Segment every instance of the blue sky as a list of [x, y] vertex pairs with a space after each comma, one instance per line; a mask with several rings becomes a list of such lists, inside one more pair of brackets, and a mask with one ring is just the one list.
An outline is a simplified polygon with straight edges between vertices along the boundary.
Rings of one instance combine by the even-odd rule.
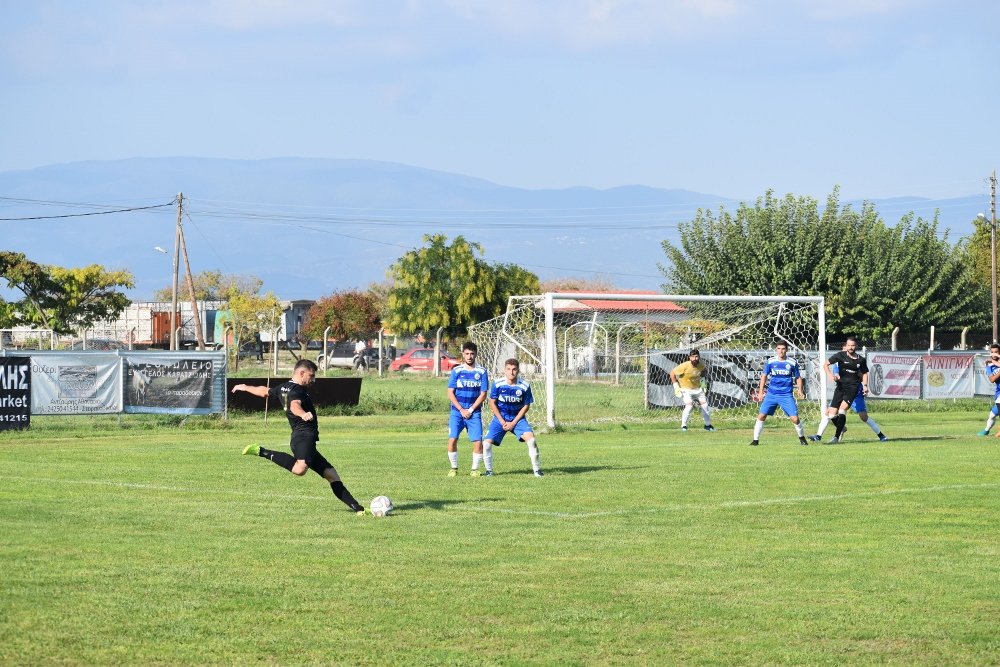
[[0, 0], [0, 171], [17, 170], [70, 161], [169, 156], [260, 158], [291, 156], [386, 160], [485, 178], [501, 184], [531, 188], [640, 184], [752, 199], [768, 189], [822, 198], [837, 184], [846, 199], [915, 195], [933, 199], [986, 193], [986, 176], [1000, 164], [998, 106], [1000, 3], [990, 1], [854, 0], [525, 0], [381, 1], [359, 0], [35, 1]]

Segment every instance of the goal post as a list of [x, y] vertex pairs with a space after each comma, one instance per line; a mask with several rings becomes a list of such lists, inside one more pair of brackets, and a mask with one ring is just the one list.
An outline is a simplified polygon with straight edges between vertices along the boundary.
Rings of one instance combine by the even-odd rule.
[[535, 422], [541, 422], [543, 412], [546, 426], [608, 422], [678, 422], [683, 402], [675, 397], [668, 374], [676, 365], [687, 360], [690, 349], [697, 348], [709, 370], [704, 385], [714, 419], [742, 419], [757, 413], [753, 393], [766, 360], [773, 355], [776, 341], [787, 343], [790, 357], [797, 360], [806, 385], [806, 397], [800, 405], [800, 413], [807, 419], [811, 410], [821, 417], [827, 390], [822, 364], [825, 347], [825, 305], [823, 297], [668, 295], [649, 293], [547, 293], [510, 297], [505, 314], [469, 328], [470, 336], [480, 347], [479, 360], [493, 377], [501, 377], [506, 358], [519, 359], [522, 375], [533, 385]]

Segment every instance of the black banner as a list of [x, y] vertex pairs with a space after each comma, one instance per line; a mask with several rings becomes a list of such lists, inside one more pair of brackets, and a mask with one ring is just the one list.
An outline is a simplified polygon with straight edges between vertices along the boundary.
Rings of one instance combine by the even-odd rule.
[[124, 413], [149, 412], [189, 414], [209, 411], [212, 406], [212, 392], [214, 376], [214, 366], [211, 359], [179, 358], [175, 352], [172, 356], [152, 356], [140, 362], [137, 358], [127, 357], [125, 361]]
[[0, 362], [0, 430], [28, 429], [30, 425], [31, 405], [31, 357], [1, 357]]

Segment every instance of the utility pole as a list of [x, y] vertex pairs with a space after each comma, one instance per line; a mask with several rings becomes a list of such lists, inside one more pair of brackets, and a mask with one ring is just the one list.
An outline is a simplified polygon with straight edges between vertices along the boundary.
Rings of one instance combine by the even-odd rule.
[[187, 251], [185, 238], [182, 225], [179, 226], [180, 234], [180, 244], [184, 261], [187, 286], [192, 307], [198, 347], [200, 351], [205, 351], [205, 343], [196, 294]]
[[183, 210], [183, 194], [178, 192], [177, 199], [177, 213], [173, 263], [172, 286], [172, 300], [170, 316], [170, 338], [169, 350], [178, 350], [177, 329], [179, 325], [177, 321], [178, 293], [179, 255], [182, 236], [181, 229]]
[[996, 191], [997, 183], [996, 170], [994, 170], [990, 178], [991, 188], [991, 267], [992, 271], [991, 275], [992, 281], [991, 291], [992, 299], [992, 319], [993, 335], [992, 342], [998, 342], [998, 308], [997, 285], [997, 270], [996, 237], [997, 222], [996, 215]]

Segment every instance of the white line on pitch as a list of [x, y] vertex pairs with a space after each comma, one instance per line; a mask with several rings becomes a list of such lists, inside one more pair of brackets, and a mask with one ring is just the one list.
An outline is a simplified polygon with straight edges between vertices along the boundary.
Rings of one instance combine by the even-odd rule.
[[[701, 504], [677, 504], [638, 510], [633, 508], [595, 512], [572, 512], [467, 506], [463, 507], [451, 507], [446, 511], [464, 511], [564, 518], [589, 518], [640, 513], [654, 514], [664, 512], [693, 511], [706, 511], [747, 507], [831, 501], [955, 490], [996, 488], [1000, 487], [998, 483], [939, 485], [935, 486], [894, 489], [866, 492], [763, 499]], [[261, 496], [259, 492], [249, 492], [232, 489], [207, 490], [137, 483], [119, 482], [108, 480], [71, 480], [24, 476], [0, 476], [0, 479], [43, 482], [48, 483], [100, 486], [179, 493], [204, 494], [209, 493], [257, 497]], [[286, 494], [267, 494], [267, 498], [311, 500], [328, 498], [309, 494], [290, 495]]]
[[[27, 481], [33, 481], [56, 484], [65, 484], [98, 486], [189, 494], [221, 494], [251, 497], [261, 497], [261, 493], [228, 488], [215, 490], [177, 487], [140, 483], [119, 482], [110, 480], [72, 480], [26, 476], [0, 476], [0, 479]], [[289, 499], [308, 499], [327, 498], [327, 495], [319, 496], [307, 494], [292, 495], [267, 493], [266, 498]]]
[[691, 511], [708, 511], [721, 509], [815, 502], [825, 502], [846, 499], [866, 498], [914, 493], [923, 493], [952, 490], [994, 488], [1000, 487], [1000, 484], [992, 483], [977, 484], [943, 485], [928, 487], [893, 489], [857, 493], [791, 497], [740, 501], [733, 501], [705, 504], [686, 504], [670, 505], [639, 510], [633, 508], [598, 512], [578, 513], [479, 507], [452, 508], [455, 510], [466, 511], [535, 515], [572, 518], [585, 518], [642, 513], [654, 514], [664, 512]]

